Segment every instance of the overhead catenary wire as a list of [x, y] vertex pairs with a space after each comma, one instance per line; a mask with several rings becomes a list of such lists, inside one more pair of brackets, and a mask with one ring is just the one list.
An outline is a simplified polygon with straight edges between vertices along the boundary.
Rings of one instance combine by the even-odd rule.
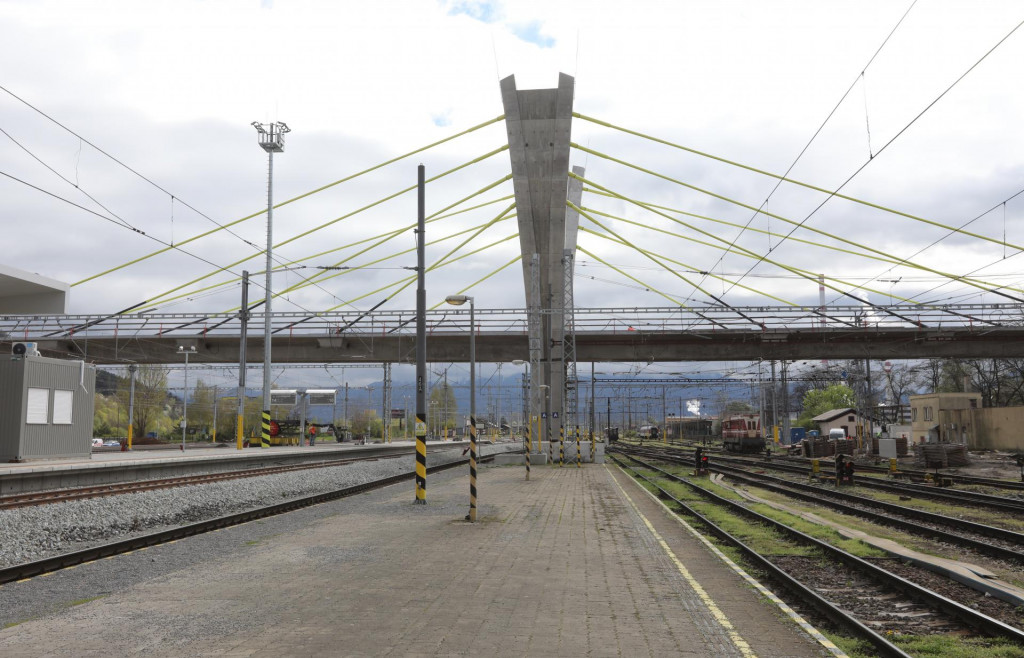
[[[411, 156], [470, 133], [504, 119], [504, 114], [497, 117], [450, 136], [373, 166], [281, 202], [272, 207], [278, 209], [328, 189], [337, 185], [354, 179]], [[146, 260], [162, 253], [166, 253], [171, 248], [167, 248], [150, 253], [73, 283], [73, 287]], [[208, 236], [228, 227], [236, 225], [260, 216], [267, 212], [266, 207], [261, 210], [210, 230], [196, 235], [179, 242], [179, 246]]]
[[[395, 230], [361, 239], [348, 244], [315, 253], [309, 256], [291, 261], [297, 263], [320, 258], [339, 251], [389, 237], [396, 237], [407, 231], [415, 228], [417, 224], [413, 223]], [[143, 309], [162, 307], [176, 300], [204, 291], [217, 289], [236, 284], [241, 281], [241, 277], [236, 277], [174, 296], [162, 298], [157, 302], [151, 303], [141, 307]], [[342, 266], [347, 262], [371, 249], [367, 248], [359, 251], [329, 266], [323, 266], [324, 270], [344, 269], [349, 270], [364, 270], [375, 264], [385, 261], [397, 256], [410, 253], [413, 249], [402, 250], [386, 257], [377, 259], [357, 266]], [[443, 215], [431, 216], [426, 220], [429, 224], [470, 210], [478, 209], [513, 197], [509, 195], [470, 208]], [[330, 279], [337, 275], [328, 274], [325, 270], [323, 277], [317, 283]], [[277, 294], [290, 292], [298, 288], [297, 284]], [[207, 277], [202, 277], [189, 283], [194, 283]], [[463, 231], [452, 235], [460, 235]], [[260, 305], [265, 300], [259, 300]], [[379, 243], [370, 246], [376, 247]]]
[[[362, 212], [391, 200], [416, 189], [416, 185], [412, 185], [350, 212], [335, 218], [312, 229], [286, 239], [274, 245], [275, 250], [300, 238], [354, 216]], [[218, 269], [145, 300], [141, 304], [149, 304], [181, 289], [215, 275], [231, 267], [235, 267], [257, 257], [266, 251], [265, 249], [260, 252], [234, 262], [227, 266]], [[505, 145], [484, 155], [450, 169], [430, 178], [427, 182], [435, 181], [496, 154], [507, 150], [509, 146]], [[126, 267], [126, 264], [118, 267]]]
[[[875, 153], [875, 158], [886, 150], [925, 114], [943, 98], [961, 81], [986, 59], [1024, 24], [1024, 19], [1016, 25], [1002, 38], [956, 79], [891, 138]], [[832, 193], [809, 213], [799, 224], [790, 231], [790, 235], [806, 222], [810, 220], [831, 198], [839, 196], [839, 192], [875, 159], [871, 158], [859, 167]], [[966, 235], [1021, 250], [1021, 246], [1013, 245], [1008, 245], [1004, 242], [969, 232], [962, 232]], [[904, 213], [895, 213], [912, 219], [918, 219], [927, 223], [944, 228], [952, 228], [945, 225]], [[1023, 300], [995, 291], [988, 291], [1019, 301]], [[757, 267], [755, 263], [751, 268]]]
[[[693, 190], [746, 209], [758, 210], [752, 206], [731, 198], [684, 182], [669, 176], [655, 172], [632, 163], [595, 151], [590, 150], [596, 156]], [[774, 213], [762, 213], [794, 226], [792, 230], [783, 237], [784, 241], [799, 228], [820, 233], [831, 238], [886, 257], [891, 257], [883, 251], [842, 237], [803, 225], [809, 217], [799, 222]], [[1024, 300], [986, 288], [982, 285], [976, 284], [958, 275], [944, 272], [922, 265], [913, 263], [906, 259], [897, 259], [900, 264], [949, 277], [980, 288], [988, 292], [994, 292], [1010, 299], [1020, 302]], [[671, 217], [651, 208], [647, 209], [668, 219], [720, 241], [726, 242], [726, 240], [702, 230], [692, 225]], [[613, 197], [625, 200], [640, 207], [644, 207], [642, 203], [613, 192]], [[759, 258], [765, 262], [770, 262], [765, 255]], [[601, 186], [593, 185], [599, 189], [608, 190]], [[757, 263], [746, 272], [749, 273]], [[574, 148], [582, 148], [575, 144]], [[586, 179], [582, 179], [586, 183], [590, 183]], [[574, 173], [569, 176], [577, 177]]]
[[[811, 274], [768, 258], [745, 248], [732, 245], [732, 248], [737, 248], [742, 252], [751, 256], [759, 262], [766, 262], [794, 273], [800, 274], [809, 280], [818, 282], [817, 277]], [[905, 321], [920, 325], [918, 321], [912, 320], [867, 300], [859, 298], [826, 282], [827, 287], [842, 295], [854, 299], [859, 303], [864, 304]], [[650, 208], [645, 208], [650, 212], [681, 224], [720, 243], [727, 243], [725, 239], [692, 225], [673, 218], [660, 211]], [[640, 203], [605, 187], [583, 178], [571, 172], [569, 175], [580, 180], [585, 183], [610, 193], [616, 198], [639, 207], [644, 207]]]
[[[460, 248], [479, 235], [485, 230], [493, 225], [510, 217], [509, 211], [515, 207], [512, 203], [508, 208], [494, 218], [483, 224], [459, 232], [451, 236], [430, 242], [434, 244], [471, 231], [472, 235], [453, 249], [443, 258], [432, 266], [428, 268], [428, 271], [435, 268], [449, 256]], [[414, 247], [409, 249], [387, 257], [388, 259], [405, 253], [410, 253], [414, 251]], [[340, 272], [327, 278], [331, 278], [347, 273], [345, 272]], [[337, 308], [340, 306], [334, 306], [327, 309], [329, 311]], [[404, 290], [404, 286], [393, 294]], [[403, 283], [412, 279], [402, 279]], [[506, 238], [501, 241], [503, 241], [511, 238]]]

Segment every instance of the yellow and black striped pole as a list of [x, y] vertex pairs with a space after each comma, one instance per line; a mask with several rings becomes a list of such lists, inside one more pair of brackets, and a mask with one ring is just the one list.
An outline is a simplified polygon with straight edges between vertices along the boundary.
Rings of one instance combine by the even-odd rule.
[[269, 448], [270, 444], [271, 413], [270, 409], [264, 409], [262, 413], [262, 425], [261, 448]]
[[561, 469], [564, 465], [564, 426], [560, 425], [559, 451], [559, 466]]
[[595, 432], [593, 426], [590, 429], [590, 436], [591, 450], [590, 454], [591, 458], [591, 463], [596, 463], [596, 449]]
[[554, 466], [553, 455], [553, 442], [551, 434], [551, 421], [550, 417], [545, 416], [544, 422], [545, 424], [545, 432], [548, 445], [548, 463], [550, 466]]
[[416, 436], [415, 493], [415, 503], [420, 504], [425, 504], [426, 480], [426, 414], [418, 412], [416, 416], [415, 432]]
[[528, 482], [530, 478], [531, 462], [532, 438], [532, 417], [528, 422], [526, 437], [525, 466], [526, 465], [526, 479]]
[[581, 468], [581, 457], [580, 434], [579, 427], [578, 424], [575, 428], [575, 434], [577, 449], [577, 458], [576, 462], [577, 468]]
[[469, 513], [466, 518], [471, 522], [475, 522], [477, 517], [477, 431], [475, 419], [475, 415], [470, 415], [470, 506]]

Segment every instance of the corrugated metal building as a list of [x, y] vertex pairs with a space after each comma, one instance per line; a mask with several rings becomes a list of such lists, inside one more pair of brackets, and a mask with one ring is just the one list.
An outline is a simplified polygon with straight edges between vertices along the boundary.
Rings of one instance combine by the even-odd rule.
[[94, 410], [95, 366], [79, 362], [28, 355], [6, 357], [0, 361], [0, 462], [63, 457], [87, 457], [91, 455], [91, 440]]

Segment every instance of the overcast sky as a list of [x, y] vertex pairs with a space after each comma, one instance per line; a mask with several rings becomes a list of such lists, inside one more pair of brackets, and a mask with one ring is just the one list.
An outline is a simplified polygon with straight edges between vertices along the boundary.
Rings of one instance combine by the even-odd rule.
[[[275, 201], [289, 199], [501, 115], [499, 79], [514, 73], [520, 89], [554, 87], [560, 71], [574, 76], [576, 112], [756, 168], [791, 177], [864, 200], [949, 226], [970, 223], [969, 230], [995, 240], [1024, 245], [1024, 195], [1001, 204], [1024, 188], [1024, 94], [1020, 87], [1024, 29], [1013, 34], [954, 86], [955, 82], [1024, 19], [1024, 7], [1017, 1], [790, 1], [477, 2], [456, 0], [306, 1], [0, 0], [0, 128], [0, 220], [8, 237], [2, 263], [72, 283], [266, 207], [267, 160], [250, 122], [285, 121], [291, 128], [284, 153], [274, 157]], [[813, 227], [944, 273], [975, 275], [997, 285], [1024, 287], [1020, 251], [849, 202], [823, 196], [770, 178], [578, 120], [572, 138], [584, 146], [734, 200]], [[756, 260], [604, 218], [602, 223], [647, 251], [685, 263], [667, 273], [639, 253], [585, 233], [579, 245], [642, 282], [633, 281], [580, 252], [576, 293], [578, 306], [667, 306], [670, 302], [647, 286], [692, 305], [712, 301], [679, 278], [679, 272], [733, 304], [776, 304], [760, 291], [796, 303], [818, 303], [818, 285], [768, 262], [757, 264], [737, 287], [686, 269], [739, 279]], [[586, 166], [588, 179], [628, 197], [781, 235], [760, 233], [672, 215], [774, 262], [873, 288], [871, 300], [1009, 301], [957, 283], [944, 285], [938, 275], [782, 238], [792, 225], [575, 150], [571, 164]], [[123, 309], [229, 264], [233, 273], [262, 270], [266, 228], [262, 215], [225, 232], [73, 288], [71, 312], [100, 313]], [[297, 235], [414, 184], [418, 162], [433, 176], [506, 144], [503, 125], [499, 123], [275, 211], [275, 243]], [[332, 265], [355, 253], [353, 248], [309, 258], [415, 222], [415, 194], [409, 193], [279, 248], [277, 257], [309, 266]], [[410, 275], [411, 254], [295, 292], [274, 309], [370, 308], [393, 291], [370, 292]], [[509, 240], [429, 276], [428, 305], [494, 271], [518, 253], [518, 240]], [[429, 186], [428, 214], [509, 174], [508, 153], [500, 153]], [[479, 308], [524, 306], [521, 268], [517, 263], [472, 289]], [[584, 206], [688, 237], [709, 238], [625, 202], [585, 194]], [[225, 310], [238, 304], [237, 284], [162, 305], [162, 311]], [[508, 201], [431, 224], [429, 240], [493, 220]], [[411, 232], [346, 264], [366, 263], [414, 246]], [[516, 234], [515, 219], [497, 223], [465, 248], [478, 248]], [[859, 252], [863, 249], [800, 229], [792, 237]], [[392, 298], [389, 308], [414, 308], [414, 285]], [[513, 193], [507, 182], [467, 203], [477, 204]], [[274, 287], [293, 284], [309, 271], [278, 275]], [[458, 241], [449, 239], [427, 252], [431, 263]], [[104, 219], [30, 187], [26, 183], [103, 215]], [[200, 285], [233, 279], [221, 274]]]

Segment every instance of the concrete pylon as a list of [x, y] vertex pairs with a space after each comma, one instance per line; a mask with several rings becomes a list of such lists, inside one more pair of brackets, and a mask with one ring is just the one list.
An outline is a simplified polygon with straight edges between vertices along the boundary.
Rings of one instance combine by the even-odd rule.
[[[566, 207], [574, 84], [572, 76], [560, 74], [557, 89], [517, 90], [513, 75], [500, 82], [507, 131], [523, 262], [524, 286], [529, 323], [540, 323], [538, 354], [531, 354], [531, 408], [546, 412], [548, 422], [542, 428], [542, 440], [558, 440], [563, 423], [564, 353], [562, 345], [564, 292], [562, 260], [567, 246], [573, 250], [576, 244], [566, 245]], [[530, 299], [535, 282], [539, 284], [539, 302]], [[539, 266], [531, 266], [531, 254], [539, 254]], [[532, 326], [531, 336], [536, 335], [537, 327]]]

